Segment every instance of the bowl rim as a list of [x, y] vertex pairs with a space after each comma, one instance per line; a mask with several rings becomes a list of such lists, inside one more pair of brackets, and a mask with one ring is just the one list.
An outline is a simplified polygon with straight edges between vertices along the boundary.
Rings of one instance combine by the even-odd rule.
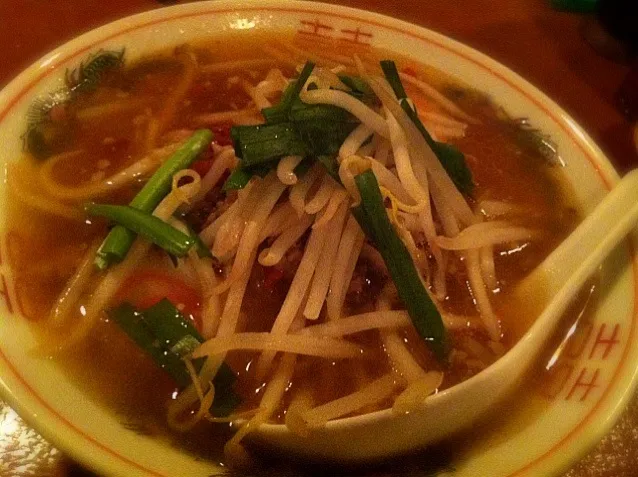
[[[81, 56], [100, 44], [133, 31], [153, 25], [172, 22], [183, 18], [225, 12], [259, 11], [297, 13], [317, 13], [342, 19], [354, 20], [416, 38], [447, 50], [483, 68], [534, 103], [578, 147], [595, 170], [608, 190], [620, 179], [617, 172], [601, 150], [579, 124], [556, 103], [528, 81], [509, 68], [469, 46], [427, 28], [381, 14], [344, 6], [297, 0], [212, 0], [197, 3], [183, 4], [155, 9], [119, 19], [87, 32], [55, 48], [28, 67], [0, 91], [0, 124], [12, 109], [44, 79], [63, 64]], [[146, 475], [163, 475], [141, 466], [88, 435], [49, 406], [44, 398], [36, 393], [7, 358], [0, 347], [0, 360], [6, 364], [23, 388], [16, 391], [0, 375], [0, 392], [29, 424], [87, 466], [106, 473], [115, 472], [125, 475], [142, 472]], [[638, 383], [638, 367], [625, 378], [628, 385], [619, 387], [617, 381], [626, 367], [626, 357], [632, 347], [628, 343], [604, 392], [590, 411], [561, 441], [545, 453], [510, 475], [521, 475], [539, 462], [551, 458], [547, 455], [554, 452], [552, 469], [558, 471], [565, 468], [579, 458], [607, 432], [623, 411], [623, 406], [631, 397]], [[627, 239], [632, 266], [634, 296], [638, 291], [638, 257], [636, 240]], [[604, 418], [602, 422], [598, 422], [595, 431], [590, 431], [574, 442], [574, 437], [595, 417]], [[638, 301], [635, 296], [628, 341], [634, 336], [638, 314]], [[73, 436], [78, 434], [88, 440], [100, 450], [99, 456], [95, 454], [95, 449], [78, 445]], [[61, 424], [66, 427], [65, 437], [61, 436], [54, 430]], [[570, 452], [556, 452], [570, 439]], [[609, 398], [614, 398], [613, 404], [602, 405]], [[32, 411], [36, 409], [47, 411], [48, 415]], [[350, 419], [366, 419], [368, 415]]]

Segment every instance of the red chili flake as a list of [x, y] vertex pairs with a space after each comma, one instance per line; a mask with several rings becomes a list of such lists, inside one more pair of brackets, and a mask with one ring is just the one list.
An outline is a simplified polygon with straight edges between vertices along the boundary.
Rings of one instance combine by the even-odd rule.
[[280, 280], [284, 278], [284, 269], [273, 265], [273, 267], [264, 267], [264, 289], [269, 291], [273, 291], [275, 286]]
[[190, 168], [198, 173], [199, 175], [203, 177], [210, 169], [211, 168], [214, 161], [213, 159], [206, 159], [204, 160], [199, 160], [193, 163]]
[[200, 83], [193, 85], [190, 92], [191, 92], [191, 96], [203, 96], [205, 95], [209, 92], [204, 84]]
[[220, 146], [232, 145], [232, 141], [231, 137], [230, 132], [232, 125], [231, 123], [224, 123], [215, 125], [210, 128], [214, 135], [214, 142]]
[[408, 66], [403, 69], [403, 72], [408, 75], [416, 77], [416, 72], [412, 67]]

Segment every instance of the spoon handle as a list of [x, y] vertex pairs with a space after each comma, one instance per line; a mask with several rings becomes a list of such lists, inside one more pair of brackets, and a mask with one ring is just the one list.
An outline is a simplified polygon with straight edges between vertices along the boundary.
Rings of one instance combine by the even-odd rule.
[[541, 263], [532, 274], [536, 275], [540, 272], [550, 287], [559, 287], [568, 286], [574, 290], [578, 290], [595, 271], [611, 251], [635, 228], [638, 221], [638, 169], [627, 174], [567, 238], [564, 242]]

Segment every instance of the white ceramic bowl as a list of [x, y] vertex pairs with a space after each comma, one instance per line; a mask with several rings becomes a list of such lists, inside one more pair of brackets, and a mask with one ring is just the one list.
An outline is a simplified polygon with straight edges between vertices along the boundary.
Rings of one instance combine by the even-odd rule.
[[[93, 51], [126, 47], [128, 61], [156, 49], [235, 30], [290, 30], [305, 35], [319, 34], [354, 39], [353, 32], [359, 32], [358, 39], [431, 65], [492, 96], [512, 117], [528, 117], [534, 126], [553, 138], [566, 165], [563, 170], [576, 189], [577, 199], [584, 212], [590, 211], [618, 179], [616, 172], [593, 141], [562, 109], [522, 78], [481, 53], [426, 29], [376, 14], [337, 6], [302, 1], [264, 0], [200, 2], [161, 9], [127, 18], [92, 31], [56, 49], [22, 73], [0, 93], [0, 165], [20, 158], [27, 108], [34, 98], [62, 87], [65, 69], [75, 67]], [[638, 284], [638, 260], [635, 253], [636, 240], [633, 236], [603, 267], [602, 291], [595, 315], [569, 342], [568, 355], [543, 386], [546, 393], [527, 397], [516, 406], [530, 412], [510, 409], [498, 437], [487, 439], [453, 463], [455, 477], [483, 475], [498, 476], [553, 475], [573, 463], [609, 429], [633, 391], [636, 382], [638, 355], [636, 296]], [[224, 470], [213, 462], [202, 461], [165, 443], [126, 430], [110, 412], [88, 398], [79, 384], [72, 381], [51, 361], [39, 359], [29, 352], [35, 344], [27, 320], [22, 316], [6, 254], [6, 229], [3, 225], [0, 243], [0, 389], [5, 399], [36, 429], [66, 452], [100, 473], [126, 476], [211, 475]], [[0, 184], [0, 200], [5, 201], [4, 180]]]

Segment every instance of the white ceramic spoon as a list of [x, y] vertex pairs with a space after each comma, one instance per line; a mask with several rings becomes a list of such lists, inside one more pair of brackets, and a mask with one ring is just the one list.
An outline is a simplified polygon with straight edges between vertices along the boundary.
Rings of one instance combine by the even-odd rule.
[[558, 248], [541, 263], [515, 290], [524, 297], [527, 290], [535, 290], [539, 285], [556, 292], [532, 326], [517, 344], [493, 365], [468, 380], [425, 399], [421, 408], [409, 414], [397, 414], [387, 410], [331, 421], [324, 427], [315, 430], [306, 438], [293, 434], [284, 425], [263, 425], [254, 438], [262, 443], [299, 455], [307, 455], [345, 462], [354, 462], [400, 454], [426, 446], [468, 426], [504, 398], [520, 382], [552, 335], [562, 315], [586, 280], [591, 277], [611, 251], [634, 229], [638, 220], [638, 170], [634, 170], [622, 179], [617, 185]]

